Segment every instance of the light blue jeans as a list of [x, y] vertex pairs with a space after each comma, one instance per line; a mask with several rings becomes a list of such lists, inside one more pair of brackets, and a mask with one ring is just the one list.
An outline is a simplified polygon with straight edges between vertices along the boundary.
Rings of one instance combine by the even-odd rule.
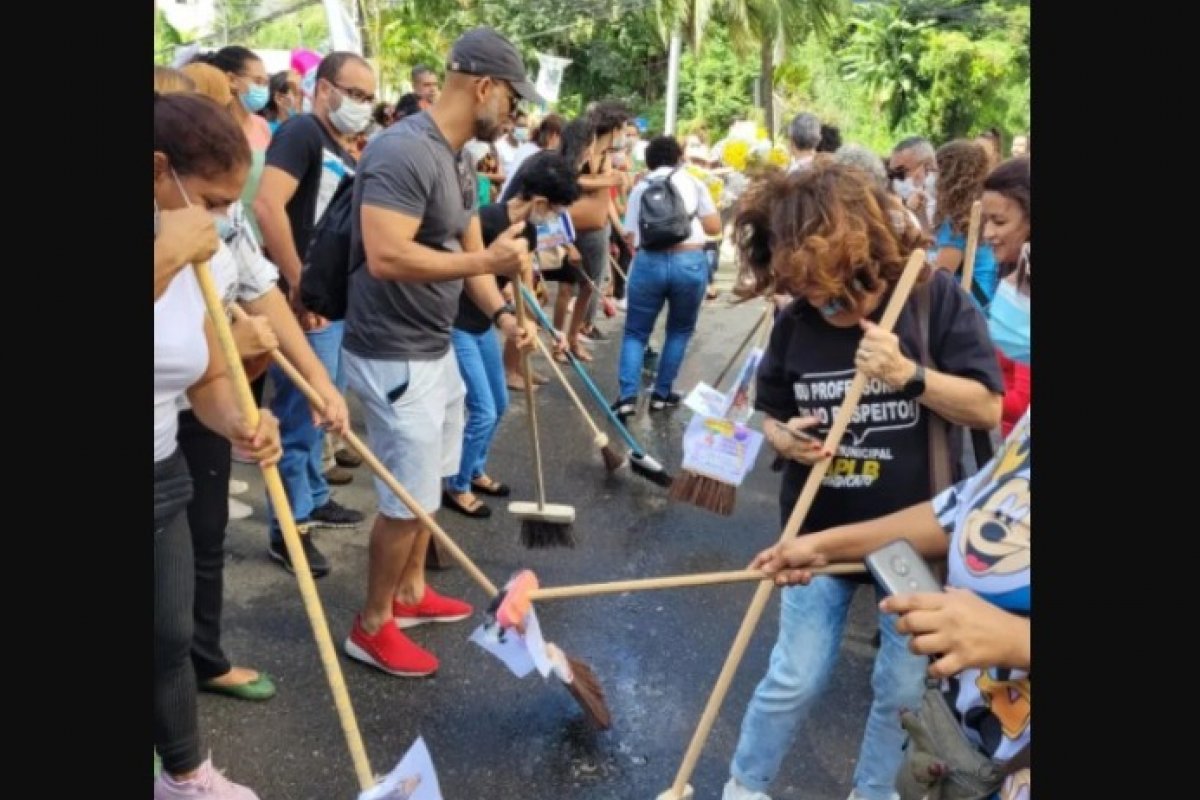
[[492, 328], [478, 334], [452, 327], [451, 338], [461, 376], [466, 387], [466, 403], [467, 417], [464, 431], [460, 467], [458, 474], [447, 479], [447, 485], [451, 492], [462, 493], [470, 491], [472, 480], [484, 474], [490, 446], [499, 423], [508, 406], [508, 393], [498, 334]]
[[660, 357], [655, 393], [664, 397], [669, 394], [683, 361], [687, 346], [694, 331], [708, 283], [709, 273], [709, 255], [700, 249], [673, 253], [638, 250], [631, 265], [626, 292], [627, 308], [618, 372], [620, 399], [637, 398], [645, 350], [664, 303], [668, 305], [665, 342]]
[[[768, 673], [757, 687], [745, 715], [730, 771], [739, 783], [754, 791], [767, 792], [791, 746], [797, 729], [827, 685], [837, 658], [849, 608], [858, 584], [841, 578], [815, 577], [809, 586], [783, 588], [779, 636], [771, 655]], [[881, 647], [875, 660], [872, 678], [873, 698], [854, 775], [854, 790], [866, 800], [896, 800], [895, 779], [903, 757], [905, 735], [898, 718], [902, 709], [919, 709], [929, 659], [912, 654], [907, 648], [908, 638], [896, 632], [894, 615], [880, 615]]]
[[[307, 399], [280, 368], [272, 364], [269, 370], [274, 389], [270, 407], [279, 422], [283, 454], [278, 468], [296, 522], [306, 522], [314, 509], [324, 505], [329, 498], [330, 490], [322, 469], [322, 455], [325, 432], [313, 424], [311, 408]], [[339, 387], [344, 386], [344, 378], [341, 374], [341, 346], [344, 330], [344, 321], [333, 321], [322, 330], [306, 332], [307, 340], [328, 373]], [[269, 533], [271, 541], [281, 542], [283, 537], [268, 497]]]

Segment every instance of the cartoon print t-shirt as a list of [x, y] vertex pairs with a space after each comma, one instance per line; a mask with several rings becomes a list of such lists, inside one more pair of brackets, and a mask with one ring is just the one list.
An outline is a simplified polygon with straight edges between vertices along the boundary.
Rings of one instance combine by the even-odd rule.
[[[921, 403], [877, 380], [870, 380], [806, 519], [805, 532], [882, 516], [931, 498], [927, 424], [928, 411]], [[821, 421], [812, 431], [824, 439], [854, 378], [854, 355], [863, 335], [861, 327], [840, 328], [826, 322], [819, 311], [800, 298], [780, 313], [757, 375], [755, 407], [783, 423], [795, 416], [816, 416]], [[929, 354], [936, 371], [977, 381], [999, 395], [1003, 390], [1002, 376], [983, 314], [947, 272], [935, 269], [930, 280]], [[910, 298], [895, 326], [903, 355], [920, 363], [921, 345], [914, 300]], [[780, 493], [782, 524], [786, 523], [810, 469], [797, 461], [787, 462]], [[878, 323], [888, 302], [886, 297], [869, 319]]]
[[[948, 585], [967, 589], [1005, 610], [1026, 617], [1030, 616], [1031, 544], [1031, 453], [1030, 414], [1028, 410], [1009, 435], [999, 453], [976, 475], [936, 496], [932, 505], [943, 528], [951, 536]], [[985, 670], [967, 669], [943, 685], [950, 705], [956, 710], [968, 738], [993, 758], [1001, 762], [1013, 757], [1031, 738], [1031, 687], [1029, 674], [1019, 669], [998, 668]], [[1013, 790], [1019, 790], [1022, 782], [1010, 779]]]

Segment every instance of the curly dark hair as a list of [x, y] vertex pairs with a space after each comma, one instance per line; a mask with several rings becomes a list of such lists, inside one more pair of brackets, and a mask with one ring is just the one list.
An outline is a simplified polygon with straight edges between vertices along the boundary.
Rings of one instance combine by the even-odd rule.
[[877, 292], [881, 284], [896, 284], [912, 251], [929, 243], [927, 237], [900, 203], [858, 169], [823, 157], [806, 170], [790, 174], [773, 174], [749, 188], [742, 198], [734, 224], [734, 242], [740, 259], [739, 296], [758, 296], [772, 291], [801, 296], [815, 290], [841, 301], [848, 311], [858, 311], [866, 297]]
[[933, 222], [935, 231], [948, 219], [953, 234], [965, 236], [969, 223], [971, 205], [982, 197], [984, 180], [989, 172], [989, 157], [983, 145], [973, 140], [958, 139], [945, 144], [937, 150], [936, 156], [938, 172], [936, 217]]

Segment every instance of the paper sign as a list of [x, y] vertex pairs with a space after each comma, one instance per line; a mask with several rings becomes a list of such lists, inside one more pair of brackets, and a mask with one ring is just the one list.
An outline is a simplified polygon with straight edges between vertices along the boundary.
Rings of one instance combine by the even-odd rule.
[[685, 406], [701, 416], [719, 418], [724, 417], [728, 408], [730, 401], [724, 394], [703, 382], [699, 382], [683, 401]]
[[381, 783], [360, 794], [358, 800], [443, 800], [430, 753], [422, 738], [420, 736], [394, 769]]
[[539, 64], [539, 70], [535, 86], [538, 95], [549, 103], [557, 102], [562, 79], [566, 68], [572, 63], [571, 59], [562, 58], [539, 52], [537, 56]]
[[763, 436], [758, 432], [727, 420], [695, 415], [685, 432], [683, 469], [736, 486], [740, 485], [746, 475], [752, 469], [762, 445]]
[[535, 610], [531, 608], [523, 620], [524, 634], [512, 629], [506, 629], [491, 620], [480, 625], [472, 634], [469, 639], [501, 660], [517, 678], [523, 678], [536, 669], [544, 678], [549, 675], [551, 665]]
[[754, 413], [753, 403], [756, 375], [764, 353], [761, 348], [753, 348], [742, 365], [730, 393], [729, 405], [724, 416], [735, 422], [747, 423]]
[[549, 220], [536, 223], [536, 247], [538, 251], [552, 249], [572, 243], [575, 239], [575, 231], [569, 215], [565, 212], [561, 212]]

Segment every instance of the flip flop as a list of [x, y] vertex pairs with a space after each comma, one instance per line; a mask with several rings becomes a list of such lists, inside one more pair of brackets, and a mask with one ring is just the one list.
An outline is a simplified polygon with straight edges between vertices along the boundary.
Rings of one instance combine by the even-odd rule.
[[442, 498], [443, 504], [465, 516], [473, 518], [482, 519], [490, 517], [492, 513], [490, 507], [477, 499], [477, 505], [472, 508], [468, 508], [457, 501], [453, 495], [448, 491], [444, 490]]
[[200, 690], [207, 693], [220, 694], [244, 700], [255, 701], [263, 701], [268, 700], [276, 694], [276, 687], [270, 675], [260, 671], [258, 677], [247, 683], [232, 685], [221, 685], [208, 681], [200, 684]]
[[471, 485], [473, 490], [488, 495], [501, 498], [510, 496], [511, 492], [510, 487], [489, 477], [489, 484], [481, 484], [478, 479], [472, 480]]

